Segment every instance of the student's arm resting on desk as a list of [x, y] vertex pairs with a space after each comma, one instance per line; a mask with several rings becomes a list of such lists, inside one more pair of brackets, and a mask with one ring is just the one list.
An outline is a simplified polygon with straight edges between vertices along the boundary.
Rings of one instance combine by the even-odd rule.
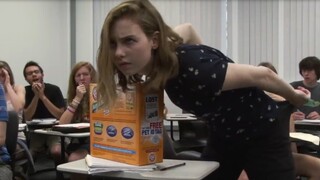
[[41, 88], [38, 90], [38, 94], [39, 98], [43, 103], [48, 110], [56, 119], [60, 119], [61, 116], [64, 111], [64, 107], [58, 107], [52, 102], [51, 101], [52, 100], [59, 101], [64, 101], [63, 98], [61, 91], [57, 86], [57, 89], [53, 89], [55, 90], [55, 94], [54, 100], [51, 96], [51, 100], [49, 98], [44, 94], [45, 84], [42, 84]]
[[59, 120], [59, 124], [68, 124], [72, 123], [72, 121], [74, 117], [74, 112], [72, 112], [69, 110], [67, 108], [61, 116]]
[[[73, 100], [68, 106], [64, 113], [62, 115], [60, 119], [59, 124], [67, 124], [72, 123], [73, 117], [74, 119], [74, 114], [77, 113], [76, 109], [79, 108], [77, 107], [83, 103], [82, 100], [86, 91], [86, 90], [85, 86], [81, 84], [82, 85], [78, 85], [76, 89], [76, 95]], [[76, 112], [71, 112], [74, 111]]]
[[230, 63], [229, 62], [222, 90], [228, 90], [240, 88], [253, 87], [257, 87], [263, 90], [277, 94], [283, 97], [293, 104], [297, 106], [301, 106], [301, 105], [305, 104], [310, 96], [310, 92], [304, 89], [301, 91], [292, 89], [293, 87], [281, 79], [278, 75], [268, 68], [259, 66], [259, 67], [254, 66], [250, 65]]

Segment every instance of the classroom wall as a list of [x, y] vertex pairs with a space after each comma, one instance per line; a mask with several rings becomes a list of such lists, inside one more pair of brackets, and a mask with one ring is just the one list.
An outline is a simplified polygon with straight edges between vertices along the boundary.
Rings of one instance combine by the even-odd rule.
[[39, 63], [44, 69], [44, 81], [55, 84], [61, 87], [63, 93], [65, 94], [66, 90], [67, 78], [70, 73], [70, 22], [69, 1], [54, 1], [56, 0], [41, 1], [37, 0], [23, 1], [11, 0], [13, 1], [0, 1], [0, 20], [1, 24], [0, 33], [0, 59], [8, 62], [13, 71], [15, 79], [17, 84], [27, 85], [23, 75], [23, 69], [26, 62], [30, 60], [33, 60]]

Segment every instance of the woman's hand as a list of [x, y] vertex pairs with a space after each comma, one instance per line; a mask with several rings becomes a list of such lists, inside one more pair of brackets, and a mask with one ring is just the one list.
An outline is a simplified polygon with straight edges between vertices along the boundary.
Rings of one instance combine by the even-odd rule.
[[310, 100], [311, 95], [310, 91], [300, 86], [298, 88], [294, 90], [295, 92], [295, 97], [293, 98], [291, 103], [298, 107], [303, 105], [308, 102], [309, 98]]
[[86, 88], [84, 84], [80, 84], [77, 86], [76, 93], [76, 97], [79, 102], [81, 101], [83, 97], [86, 92]]
[[8, 71], [5, 69], [3, 68], [1, 69], [4, 80], [4, 82], [3, 82], [5, 86], [9, 86], [10, 85], [11, 87], [10, 77]]
[[299, 86], [299, 88], [298, 86], [296, 90], [298, 90], [297, 93], [301, 93], [302, 92], [307, 95], [308, 98], [311, 98], [311, 92], [307, 89], [303, 87]]

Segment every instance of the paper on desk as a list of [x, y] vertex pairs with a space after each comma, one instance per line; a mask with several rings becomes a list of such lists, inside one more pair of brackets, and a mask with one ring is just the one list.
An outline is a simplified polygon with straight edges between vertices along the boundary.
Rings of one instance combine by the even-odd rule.
[[69, 124], [63, 124], [55, 125], [55, 127], [66, 127], [81, 128], [90, 127], [90, 123], [73, 123]]
[[151, 171], [155, 170], [157, 166], [154, 164], [150, 165], [140, 166], [131, 165], [114, 161], [109, 160], [100, 158], [92, 157], [92, 156], [88, 154], [85, 158], [85, 160], [89, 169], [88, 172], [90, 174], [105, 172], [116, 171], [129, 171], [142, 172]]
[[315, 120], [307, 119], [303, 119], [305, 120], [301, 120], [301, 122], [305, 122], [314, 123], [320, 123], [320, 120]]
[[314, 144], [319, 146], [319, 144], [320, 138], [317, 136], [311, 134], [299, 132], [290, 132], [290, 137], [294, 138], [299, 139], [310, 142]]
[[196, 116], [192, 114], [188, 114], [181, 113], [179, 114], [166, 114], [166, 115], [165, 119], [168, 120], [197, 120], [197, 117]]
[[18, 125], [19, 129], [23, 129], [26, 128], [27, 124], [23, 123], [21, 123]]
[[43, 124], [41, 125], [50, 124], [54, 124], [57, 120], [58, 119], [50, 118], [46, 118], [42, 119], [34, 119], [31, 121], [28, 122], [31, 124]]

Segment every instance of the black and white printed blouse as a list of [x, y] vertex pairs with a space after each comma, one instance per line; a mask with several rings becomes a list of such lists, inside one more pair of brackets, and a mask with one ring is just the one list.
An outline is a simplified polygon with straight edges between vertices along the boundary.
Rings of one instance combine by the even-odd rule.
[[179, 75], [169, 80], [165, 89], [171, 101], [176, 105], [182, 109], [206, 120], [212, 133], [216, 137], [226, 140], [249, 140], [261, 133], [270, 126], [273, 122], [277, 121], [276, 117], [278, 107], [276, 103], [261, 90], [254, 87], [237, 89], [226, 91], [221, 91], [225, 79], [226, 71], [228, 67], [228, 63], [234, 63], [233, 61], [214, 48], [203, 45], [183, 45], [175, 49], [179, 60]]

